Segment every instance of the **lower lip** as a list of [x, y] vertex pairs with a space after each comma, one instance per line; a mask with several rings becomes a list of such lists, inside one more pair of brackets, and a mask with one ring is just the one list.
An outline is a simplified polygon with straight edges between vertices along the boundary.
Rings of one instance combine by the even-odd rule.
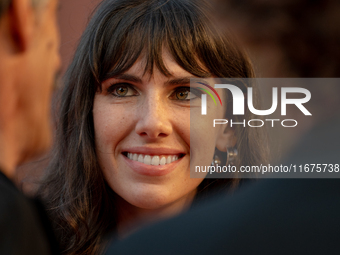
[[171, 163], [163, 165], [156, 165], [158, 166], [153, 165], [149, 165], [136, 161], [130, 159], [123, 155], [122, 155], [126, 162], [133, 171], [141, 175], [152, 176], [163, 176], [168, 174], [172, 172], [183, 158], [183, 157]]

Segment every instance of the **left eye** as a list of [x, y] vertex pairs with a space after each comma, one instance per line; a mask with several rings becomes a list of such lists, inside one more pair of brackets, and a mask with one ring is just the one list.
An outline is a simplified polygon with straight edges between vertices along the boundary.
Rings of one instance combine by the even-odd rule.
[[182, 87], [177, 89], [176, 89], [171, 96], [172, 98], [170, 99], [181, 100], [188, 100], [195, 99], [198, 95], [192, 91], [191, 92], [189, 87]]

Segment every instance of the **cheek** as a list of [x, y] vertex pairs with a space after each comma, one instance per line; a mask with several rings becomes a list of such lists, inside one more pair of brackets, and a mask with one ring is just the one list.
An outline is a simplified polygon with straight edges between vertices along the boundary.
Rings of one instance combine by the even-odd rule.
[[191, 125], [190, 132], [190, 137], [191, 157], [190, 166], [192, 171], [195, 166], [201, 166], [210, 165], [214, 154], [215, 146], [216, 142], [216, 138], [213, 133], [210, 125], [203, 125], [201, 122], [201, 125]]
[[190, 135], [191, 130], [190, 121], [190, 111], [189, 109], [177, 110], [173, 110], [169, 109], [169, 112], [172, 112], [170, 117], [172, 124], [174, 136], [177, 136], [177, 139], [184, 142], [185, 144], [184, 146], [189, 148], [190, 150], [190, 140], [191, 142]]
[[208, 115], [201, 115], [201, 108], [196, 108], [191, 110], [190, 129], [191, 160], [190, 165], [192, 172], [195, 166], [208, 166], [211, 164], [215, 150], [219, 132], [222, 127], [221, 125], [219, 126], [213, 127], [213, 123], [214, 119], [222, 119], [224, 114], [222, 109], [214, 105], [208, 104]]
[[[94, 105], [93, 116], [94, 124], [95, 136], [95, 140], [96, 146], [99, 151], [103, 152], [108, 149], [108, 145], [113, 142], [114, 137], [112, 134], [116, 132], [117, 130], [112, 129], [115, 125], [115, 120], [110, 117], [106, 117], [108, 113], [108, 111], [100, 107], [95, 107]], [[111, 132], [110, 131], [111, 128]]]
[[99, 164], [108, 183], [112, 189], [118, 185], [114, 181], [118, 179], [120, 180], [124, 179], [119, 176], [119, 149], [120, 142], [124, 140], [129, 134], [133, 128], [133, 117], [128, 115], [131, 113], [131, 108], [127, 107], [122, 104], [112, 104], [109, 96], [105, 96], [100, 94], [96, 94], [94, 99], [93, 114], [95, 140], [96, 152]]
[[100, 95], [96, 95], [94, 101], [93, 112], [93, 116], [96, 148], [101, 152], [108, 153], [114, 153], [117, 146], [120, 140], [124, 139], [129, 131], [132, 123], [132, 119], [129, 115], [129, 108], [119, 105], [110, 104], [109, 100], [104, 96]]

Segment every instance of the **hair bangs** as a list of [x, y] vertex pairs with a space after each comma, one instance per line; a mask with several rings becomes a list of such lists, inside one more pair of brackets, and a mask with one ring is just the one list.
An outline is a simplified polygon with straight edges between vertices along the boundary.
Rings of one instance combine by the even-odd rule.
[[[106, 17], [102, 18], [100, 28], [95, 35], [93, 47], [93, 57], [94, 73], [99, 84], [104, 80], [125, 72], [132, 67], [138, 58], [142, 57], [145, 62], [144, 73], [148, 72], [152, 74], [155, 66], [164, 76], [170, 76], [171, 74], [164, 63], [163, 59], [164, 51], [168, 51], [172, 56], [178, 65], [193, 75], [200, 77], [208, 77], [212, 74], [207, 70], [204, 59], [200, 56], [202, 51], [214, 50], [206, 46], [212, 42], [202, 44], [201, 40], [208, 37], [202, 28], [205, 22], [199, 16], [203, 17], [194, 5], [190, 5], [185, 1], [181, 2], [175, 1], [146, 1], [142, 4], [136, 4], [136, 7], [130, 0], [130, 7], [116, 12], [106, 14]], [[199, 24], [198, 28], [193, 29], [197, 24]], [[112, 20], [112, 15], [117, 16]]]

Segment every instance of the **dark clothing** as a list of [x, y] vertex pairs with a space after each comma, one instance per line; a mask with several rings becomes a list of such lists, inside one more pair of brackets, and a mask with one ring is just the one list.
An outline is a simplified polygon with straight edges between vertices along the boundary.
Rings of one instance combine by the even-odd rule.
[[143, 230], [109, 248], [107, 254], [114, 255], [122, 254], [126, 255], [133, 254], [164, 255], [169, 254], [191, 254], [195, 255], [204, 254], [284, 254], [339, 254], [340, 246], [339, 240], [340, 234], [340, 180], [315, 180], [279, 179], [277, 180], [263, 180], [230, 197], [212, 202], [209, 206], [202, 207], [175, 218]]
[[37, 201], [26, 198], [0, 170], [0, 255], [19, 255], [23, 254], [28, 255], [32, 255], [58, 254], [55, 240], [46, 215], [41, 204]]
[[[155, 225], [138, 232], [120, 242], [112, 243], [107, 252], [108, 255], [129, 254], [177, 254], [191, 254], [195, 255], [204, 254], [295, 254], [340, 254], [340, 179], [265, 179], [244, 188], [233, 195], [216, 199], [209, 204], [192, 210], [178, 217]], [[338, 133], [340, 129], [340, 123], [338, 122], [323, 127], [314, 129], [305, 139], [293, 154], [292, 159], [285, 162], [297, 162], [305, 157], [319, 163], [340, 163], [340, 137]], [[304, 152], [307, 144], [308, 154]]]

